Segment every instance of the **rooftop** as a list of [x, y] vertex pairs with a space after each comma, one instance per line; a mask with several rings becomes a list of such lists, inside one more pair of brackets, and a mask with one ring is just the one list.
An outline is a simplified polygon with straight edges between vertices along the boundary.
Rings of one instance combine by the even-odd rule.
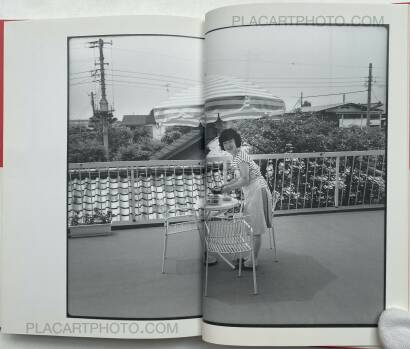
[[[331, 104], [315, 106], [309, 106], [300, 108], [301, 112], [306, 113], [313, 113], [323, 111], [332, 111], [333, 109], [346, 108], [351, 108], [356, 109], [359, 111], [367, 110], [367, 106], [366, 104], [356, 103], [337, 103], [335, 104]], [[382, 107], [382, 103], [376, 102], [378, 103], [371, 103], [371, 108], [369, 108], [373, 111], [381, 111], [380, 107]]]
[[124, 115], [122, 120], [122, 124], [126, 126], [140, 126], [151, 125], [155, 125], [155, 120], [153, 115]]
[[193, 129], [187, 133], [183, 134], [180, 138], [162, 148], [160, 151], [153, 155], [152, 159], [168, 159], [177, 153], [181, 152], [189, 147], [193, 144], [199, 142], [202, 138], [200, 129]]

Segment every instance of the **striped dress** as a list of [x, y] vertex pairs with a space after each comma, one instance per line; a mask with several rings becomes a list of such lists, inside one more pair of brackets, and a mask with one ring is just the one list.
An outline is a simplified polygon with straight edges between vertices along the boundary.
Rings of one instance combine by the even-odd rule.
[[235, 175], [239, 177], [238, 175], [239, 169], [239, 165], [242, 163], [246, 163], [249, 167], [249, 176], [250, 182], [258, 181], [261, 186], [268, 188], [267, 182], [265, 180], [260, 171], [260, 169], [258, 165], [253, 161], [248, 153], [244, 150], [240, 148], [238, 154], [234, 157], [232, 162], [232, 166], [235, 172]]
[[261, 235], [265, 233], [267, 228], [272, 226], [271, 218], [272, 220], [272, 197], [267, 183], [261, 174], [259, 166], [253, 161], [248, 153], [240, 148], [238, 153], [234, 158], [232, 162], [232, 166], [235, 171], [235, 176], [239, 178], [240, 174], [239, 167], [241, 163], [246, 163], [249, 167], [249, 174], [250, 180], [248, 185], [241, 187], [244, 194], [244, 213], [247, 217], [246, 219], [252, 228], [254, 235]]

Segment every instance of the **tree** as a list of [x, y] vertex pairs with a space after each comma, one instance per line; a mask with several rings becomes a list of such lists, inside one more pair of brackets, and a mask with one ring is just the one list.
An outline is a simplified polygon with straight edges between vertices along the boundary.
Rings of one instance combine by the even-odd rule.
[[[143, 129], [138, 129], [132, 130], [124, 126], [113, 124], [109, 130], [110, 152], [110, 158], [116, 160], [145, 160], [149, 158], [166, 144], [154, 140], [148, 136], [147, 130]], [[78, 127], [70, 127], [68, 136], [69, 150], [68, 159], [70, 163], [88, 162], [107, 161], [102, 143], [102, 134], [97, 130]]]
[[105, 152], [104, 146], [95, 139], [91, 139], [83, 142], [69, 143], [68, 152], [68, 163], [93, 162], [102, 162], [106, 161]]
[[162, 142], [166, 144], [170, 144], [181, 137], [181, 132], [177, 130], [170, 130], [172, 131], [167, 130], [164, 135], [161, 139], [161, 143]]
[[[181, 126], [171, 127], [167, 129], [162, 141], [153, 140], [146, 128], [141, 128], [131, 129], [113, 122], [109, 130], [108, 136], [110, 147], [110, 159], [122, 161], [127, 160], [131, 161], [136, 160], [145, 160], [149, 159], [162, 148], [178, 139], [185, 133], [189, 132], [193, 128]], [[102, 151], [104, 148], [102, 144], [102, 130], [96, 128], [90, 129], [78, 127], [70, 127], [69, 132], [69, 162], [85, 162], [108, 161]]]
[[152, 155], [160, 149], [163, 145], [159, 142], [152, 140], [148, 141], [150, 142], [132, 144], [125, 146], [121, 146], [118, 150], [114, 157], [115, 160], [120, 161], [128, 161], [149, 160], [152, 156]]
[[134, 143], [134, 132], [128, 128], [124, 126], [120, 125], [121, 126], [114, 126], [109, 129], [109, 133], [110, 149], [111, 157], [113, 157], [117, 152], [120, 147], [123, 147], [131, 144]]
[[132, 145], [125, 146], [121, 146], [115, 156], [114, 159], [120, 161], [131, 161], [144, 160], [148, 160], [150, 155], [150, 152], [142, 150], [140, 145], [138, 144], [130, 144]]
[[109, 112], [95, 111], [95, 114], [88, 120], [90, 120], [90, 124], [94, 126], [95, 128], [101, 132], [102, 132], [103, 120], [104, 117], [106, 117], [108, 122], [108, 125], [112, 125], [113, 123], [117, 121], [117, 117], [116, 119], [111, 112]]
[[244, 141], [250, 145], [255, 153], [286, 153], [290, 147], [295, 153], [312, 152], [322, 152], [360, 150], [381, 149], [385, 149], [385, 130], [378, 128], [365, 128], [361, 129], [358, 127], [340, 128], [333, 122], [318, 119], [317, 117], [311, 117], [305, 119], [297, 118], [285, 120], [279, 123], [269, 119], [247, 120], [237, 124], [237, 129], [241, 134]]
[[[340, 193], [339, 200], [341, 205], [377, 203], [384, 203], [385, 197], [385, 179], [380, 176], [373, 176], [375, 172], [381, 173], [385, 172], [383, 156], [365, 155], [361, 156], [347, 156], [340, 161], [339, 173], [336, 175], [336, 157], [307, 157], [294, 158], [288, 157], [270, 160], [261, 163], [261, 172], [266, 178], [271, 189], [280, 191], [282, 200], [288, 208], [305, 207], [326, 207], [334, 202], [334, 192], [336, 179], [338, 180]], [[268, 119], [261, 119], [254, 121], [245, 121], [235, 124], [241, 134], [244, 142], [250, 145], [253, 153], [280, 153], [292, 152], [296, 153], [350, 151], [386, 149], [386, 135], [384, 129], [376, 128], [362, 128], [358, 127], [340, 128], [333, 122], [321, 120], [315, 117], [286, 119], [279, 123]], [[368, 166], [372, 171], [363, 170], [362, 166]]]
[[146, 128], [136, 128], [132, 131], [133, 133], [133, 143], [141, 143], [145, 141], [146, 139], [150, 139], [148, 132]]

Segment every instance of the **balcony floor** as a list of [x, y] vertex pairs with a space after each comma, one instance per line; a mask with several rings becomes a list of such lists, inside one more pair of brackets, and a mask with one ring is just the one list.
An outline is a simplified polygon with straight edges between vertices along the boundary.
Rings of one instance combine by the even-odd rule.
[[[266, 235], [264, 238], [257, 273], [259, 295], [252, 295], [252, 273], [245, 270], [241, 279], [225, 264], [221, 262], [210, 268], [208, 294], [204, 301], [204, 316], [207, 321], [217, 322], [259, 324], [374, 324], [383, 307], [384, 266], [384, 210], [370, 211], [283, 216], [274, 218], [277, 237], [279, 262], [274, 264]], [[195, 234], [188, 234], [171, 237], [169, 245], [170, 256], [166, 274], [161, 274], [161, 262], [163, 233], [161, 228], [117, 230], [113, 235], [104, 237], [69, 239], [68, 303], [70, 315], [75, 316], [122, 318], [147, 318], [193, 316], [201, 314], [201, 272], [199, 237]]]
[[375, 324], [383, 308], [384, 272], [384, 210], [277, 217], [275, 222], [279, 262], [274, 264], [266, 235], [262, 246], [257, 273], [259, 295], [253, 295], [252, 272], [247, 270], [240, 279], [235, 272], [220, 264], [210, 268], [208, 294], [204, 302], [204, 319], [214, 322], [223, 322], [238, 324]]
[[68, 302], [69, 314], [73, 316], [79, 316], [125, 318], [154, 318], [192, 316], [198, 316], [202, 315], [201, 304], [201, 264], [199, 259], [201, 247], [198, 234], [188, 233], [172, 236], [168, 240], [168, 258], [166, 264], [166, 274], [161, 273], [163, 246], [163, 228], [115, 230], [111, 236], [69, 239]]

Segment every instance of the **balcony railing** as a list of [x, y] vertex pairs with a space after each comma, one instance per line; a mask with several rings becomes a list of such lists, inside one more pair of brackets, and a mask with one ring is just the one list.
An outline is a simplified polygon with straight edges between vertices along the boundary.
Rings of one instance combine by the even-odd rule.
[[[178, 215], [189, 214], [201, 210], [200, 199], [205, 197], [207, 190], [220, 185], [234, 176], [229, 158], [210, 158], [205, 161], [183, 160], [124, 161], [120, 162], [69, 164], [68, 179], [68, 211], [69, 225], [74, 216], [81, 222], [97, 208], [103, 212], [112, 211], [114, 221], [138, 221], [164, 218], [166, 211]], [[279, 193], [279, 199], [276, 206], [276, 210], [295, 212], [301, 209], [320, 209], [334, 207], [353, 207], [385, 205], [385, 151], [381, 150], [365, 151], [321, 153], [257, 154], [251, 156], [259, 166], [271, 190]], [[233, 194], [240, 196], [240, 191]]]

